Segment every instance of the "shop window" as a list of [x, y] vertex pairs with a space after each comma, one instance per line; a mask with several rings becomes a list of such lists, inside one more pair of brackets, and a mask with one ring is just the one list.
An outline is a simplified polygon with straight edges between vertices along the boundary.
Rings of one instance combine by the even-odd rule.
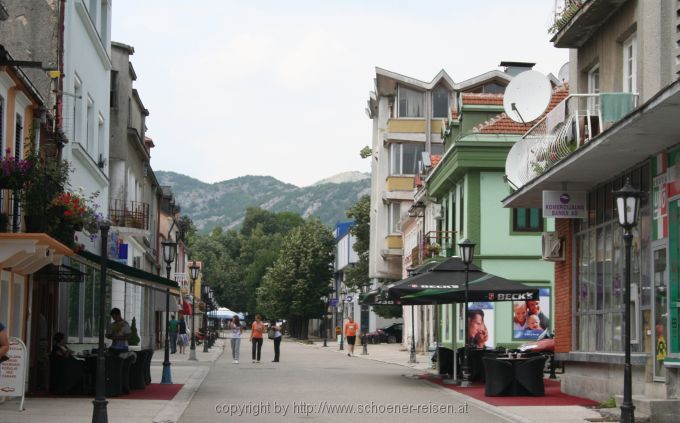
[[520, 232], [543, 232], [543, 218], [541, 209], [537, 208], [517, 208], [513, 210], [513, 231]]

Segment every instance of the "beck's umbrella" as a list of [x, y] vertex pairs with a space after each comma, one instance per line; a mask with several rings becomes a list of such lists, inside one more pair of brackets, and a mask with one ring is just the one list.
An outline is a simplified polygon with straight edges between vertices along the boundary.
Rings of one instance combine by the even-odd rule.
[[[465, 303], [465, 266], [460, 258], [454, 257], [434, 267], [429, 271], [407, 278], [389, 288], [389, 298], [394, 300], [403, 305], [413, 304], [417, 305], [457, 303]], [[539, 289], [483, 272], [477, 266], [470, 265], [469, 278], [469, 302], [519, 301], [524, 300], [535, 300], [539, 298]]]
[[[360, 298], [359, 303], [366, 305], [391, 305], [400, 304], [390, 297], [387, 288], [392, 285], [387, 286], [379, 286], [364, 294], [363, 292], [359, 297]], [[411, 273], [412, 276], [426, 272], [438, 265], [443, 264], [440, 262], [429, 262], [415, 269]]]

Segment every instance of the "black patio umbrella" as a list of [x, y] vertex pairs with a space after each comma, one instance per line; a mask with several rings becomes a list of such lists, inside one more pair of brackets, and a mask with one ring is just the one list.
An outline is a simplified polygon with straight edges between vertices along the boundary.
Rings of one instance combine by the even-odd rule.
[[[416, 305], [461, 303], [465, 302], [465, 265], [460, 258], [455, 257], [445, 261], [428, 271], [407, 278], [396, 284], [390, 286], [388, 290], [389, 298], [402, 305]], [[469, 276], [469, 302], [481, 302], [530, 300], [539, 298], [539, 290], [521, 283], [483, 272], [476, 266], [470, 265]]]
[[[387, 288], [392, 285], [380, 286], [364, 294], [365, 293], [360, 294], [359, 299], [359, 304], [374, 305], [388, 305], [401, 304], [390, 297]], [[443, 263], [434, 261], [433, 262], [429, 262], [411, 271], [411, 276], [417, 275], [426, 272]]]

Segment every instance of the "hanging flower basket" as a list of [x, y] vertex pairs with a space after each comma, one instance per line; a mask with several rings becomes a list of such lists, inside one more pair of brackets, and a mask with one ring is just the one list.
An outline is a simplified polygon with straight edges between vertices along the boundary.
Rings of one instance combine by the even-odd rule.
[[0, 161], [0, 189], [6, 189], [17, 190], [22, 189], [29, 176], [29, 174], [34, 167], [32, 161], [20, 159], [10, 155], [11, 150], [7, 149], [4, 156]]

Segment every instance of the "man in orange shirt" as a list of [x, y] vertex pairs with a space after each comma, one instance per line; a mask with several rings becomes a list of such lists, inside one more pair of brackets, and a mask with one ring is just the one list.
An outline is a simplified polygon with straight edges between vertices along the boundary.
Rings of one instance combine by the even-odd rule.
[[354, 322], [353, 317], [351, 314], [348, 318], [349, 321], [345, 323], [345, 334], [347, 341], [349, 351], [347, 355], [350, 356], [354, 354], [354, 347], [356, 338], [359, 334], [359, 327], [358, 323]]

